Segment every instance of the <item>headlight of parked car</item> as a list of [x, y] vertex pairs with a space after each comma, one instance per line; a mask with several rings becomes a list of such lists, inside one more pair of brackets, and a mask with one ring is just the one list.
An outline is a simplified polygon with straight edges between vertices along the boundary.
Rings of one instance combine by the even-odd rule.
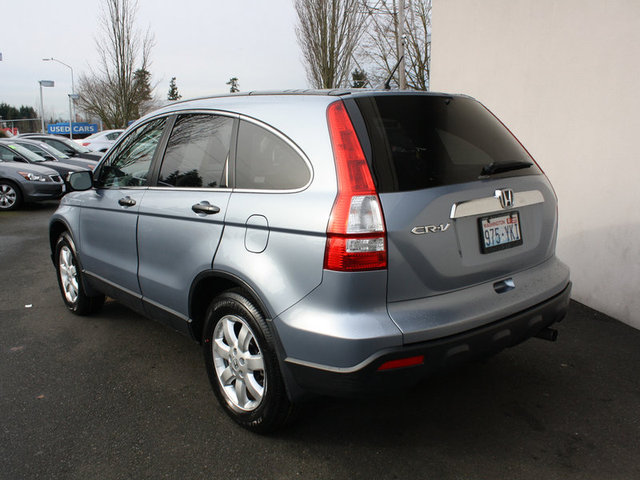
[[48, 177], [44, 175], [40, 175], [26, 172], [17, 172], [27, 180], [37, 182], [46, 182], [51, 180]]

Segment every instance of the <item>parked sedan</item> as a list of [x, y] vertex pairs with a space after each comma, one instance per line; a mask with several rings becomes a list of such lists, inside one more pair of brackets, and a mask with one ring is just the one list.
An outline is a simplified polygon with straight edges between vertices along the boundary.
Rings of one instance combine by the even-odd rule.
[[5, 211], [17, 209], [25, 202], [33, 202], [60, 198], [65, 193], [65, 184], [56, 171], [46, 167], [24, 164], [12, 161], [5, 161], [0, 155], [0, 211]]
[[87, 168], [94, 170], [98, 163], [97, 161], [76, 157], [78, 158], [72, 158], [55, 148], [42, 141], [28, 138], [18, 137], [20, 138], [12, 138], [12, 141], [39, 155], [47, 160], [63, 162], [63, 163]]
[[23, 163], [34, 164], [49, 168], [55, 171], [64, 179], [69, 173], [86, 170], [90, 170], [90, 168], [73, 165], [57, 161], [47, 160], [39, 155], [16, 143], [12, 140], [0, 140], [0, 156], [3, 160]]
[[72, 157], [86, 158], [91, 160], [98, 161], [102, 158], [102, 153], [92, 152], [90, 150], [67, 138], [56, 135], [41, 134], [35, 133], [28, 134], [23, 134], [19, 135], [19, 138], [26, 138], [41, 141]]
[[111, 130], [107, 130], [96, 133], [89, 136], [84, 139], [77, 141], [83, 146], [92, 151], [99, 152], [105, 152], [114, 144], [116, 140], [124, 130], [122, 129], [115, 129]]

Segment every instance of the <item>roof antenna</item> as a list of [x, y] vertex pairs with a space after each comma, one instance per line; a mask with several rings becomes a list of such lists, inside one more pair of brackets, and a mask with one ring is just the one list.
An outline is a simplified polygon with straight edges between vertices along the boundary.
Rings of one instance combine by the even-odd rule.
[[404, 57], [404, 55], [402, 55], [399, 59], [391, 73], [384, 83], [384, 90], [390, 90], [390, 82]]

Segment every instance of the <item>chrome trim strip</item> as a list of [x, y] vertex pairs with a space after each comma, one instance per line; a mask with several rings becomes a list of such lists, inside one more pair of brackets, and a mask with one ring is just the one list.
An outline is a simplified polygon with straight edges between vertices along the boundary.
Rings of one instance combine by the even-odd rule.
[[[460, 202], [453, 204], [450, 213], [450, 218], [454, 219], [491, 213], [532, 205], [540, 203], [544, 203], [544, 197], [539, 190], [530, 190], [532, 191], [516, 192], [514, 194], [513, 205], [509, 208], [504, 209], [501, 205], [499, 197], [494, 196]], [[500, 192], [500, 190], [495, 191]]]
[[159, 191], [178, 191], [182, 192], [187, 191], [206, 192], [210, 193], [223, 192], [231, 192], [234, 190], [230, 188], [206, 187], [182, 187], [168, 186], [166, 187], [152, 186], [147, 188], [148, 190]]
[[148, 298], [143, 296], [142, 301], [147, 303], [176, 317], [190, 324], [192, 320], [183, 314], [179, 312], [162, 305]]
[[139, 300], [141, 300], [178, 318], [190, 324], [192, 320], [183, 314], [160, 304], [126, 288], [125, 288], [98, 275], [93, 273], [83, 269], [83, 273], [93, 278], [109, 285]]
[[130, 290], [106, 279], [98, 275], [86, 270], [83, 270], [83, 274], [93, 277], [93, 278], [109, 285], [137, 299], [142, 299], [142, 295], [136, 292]]
[[313, 368], [319, 370], [335, 373], [354, 373], [364, 368], [378, 358], [384, 355], [387, 351], [381, 351], [371, 355], [361, 362], [351, 367], [337, 367], [315, 363], [290, 357], [285, 358], [285, 362], [292, 364]]

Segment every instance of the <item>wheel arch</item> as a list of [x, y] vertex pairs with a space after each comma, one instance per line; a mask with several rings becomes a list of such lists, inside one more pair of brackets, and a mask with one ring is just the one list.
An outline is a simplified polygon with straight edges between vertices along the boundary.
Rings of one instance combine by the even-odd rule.
[[207, 309], [213, 298], [226, 291], [236, 288], [242, 289], [248, 298], [260, 309], [266, 320], [272, 319], [272, 313], [260, 296], [246, 281], [235, 275], [227, 272], [214, 270], [209, 270], [200, 273], [194, 280], [191, 286], [189, 294], [189, 317], [191, 320], [189, 327], [190, 332], [192, 336], [196, 341], [201, 342], [205, 318]]
[[51, 252], [51, 257], [53, 262], [55, 263], [54, 254], [55, 256], [55, 250], [58, 238], [64, 233], [66, 232], [71, 238], [73, 241], [73, 237], [71, 234], [71, 230], [67, 223], [60, 219], [61, 218], [56, 218], [51, 221], [49, 228], [49, 240]]

